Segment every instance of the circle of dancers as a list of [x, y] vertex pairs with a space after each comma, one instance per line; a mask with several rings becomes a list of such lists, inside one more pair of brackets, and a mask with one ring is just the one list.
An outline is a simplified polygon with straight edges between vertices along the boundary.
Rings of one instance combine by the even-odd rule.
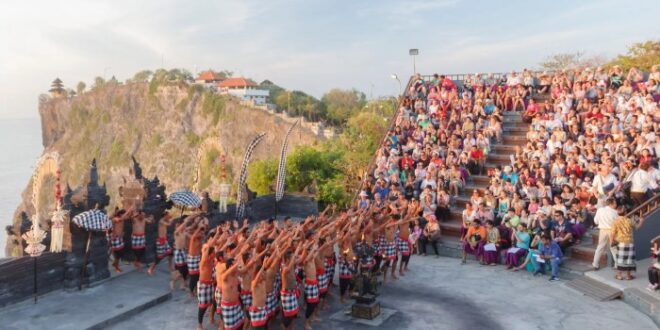
[[[311, 329], [314, 322], [320, 322], [320, 312], [329, 308], [330, 289], [336, 286], [334, 282], [335, 273], [338, 269], [338, 292], [341, 303], [346, 303], [350, 293], [355, 289], [357, 278], [364, 282], [362, 293], [375, 293], [375, 277], [382, 274], [382, 283], [393, 280], [405, 275], [412, 250], [411, 223], [416, 220], [420, 209], [412, 207], [398, 208], [393, 205], [383, 207], [374, 206], [337, 211], [334, 206], [326, 208], [321, 214], [296, 222], [287, 217], [281, 222], [271, 219], [250, 226], [246, 218], [241, 225], [235, 220], [210, 229], [208, 220], [202, 212], [195, 212], [177, 222], [167, 213], [159, 222], [156, 261], [147, 267], [150, 275], [158, 263], [168, 258], [171, 272], [170, 286], [173, 291], [178, 287], [188, 292], [198, 303], [198, 329], [204, 329], [204, 317], [209, 314], [209, 322], [215, 326], [217, 318], [219, 329], [270, 329], [279, 317], [282, 329], [294, 329], [296, 318], [304, 318], [304, 329]], [[123, 228], [122, 221], [135, 217], [143, 232], [143, 222], [152, 220], [130, 210], [126, 212], [114, 212], [115, 227]], [[124, 242], [118, 242], [124, 233], [112, 231], [111, 246], [115, 254], [114, 268], [120, 272], [118, 262]], [[173, 236], [174, 248], [169, 247], [168, 226], [175, 226]], [[142, 265], [139, 257], [134, 264], [139, 269]]]

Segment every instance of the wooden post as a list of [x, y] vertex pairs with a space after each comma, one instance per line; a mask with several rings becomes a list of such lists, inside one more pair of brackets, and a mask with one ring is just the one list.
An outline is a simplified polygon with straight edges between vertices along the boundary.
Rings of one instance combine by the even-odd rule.
[[81, 276], [79, 283], [79, 292], [82, 288], [82, 283], [85, 277], [86, 273], [86, 266], [88, 262], [89, 256], [89, 252], [90, 254], [89, 248], [91, 240], [92, 232], [88, 230], [88, 238], [87, 240], [85, 254], [83, 263], [82, 267]]
[[37, 292], [38, 292], [37, 283], [37, 278], [38, 274], [37, 269], [37, 257], [33, 257], [33, 262], [34, 268], [33, 266], [34, 274], [34, 304], [36, 304], [38, 299]]

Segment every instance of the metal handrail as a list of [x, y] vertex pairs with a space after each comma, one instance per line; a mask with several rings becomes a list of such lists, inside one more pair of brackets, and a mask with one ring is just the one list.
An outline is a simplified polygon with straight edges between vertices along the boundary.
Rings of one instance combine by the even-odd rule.
[[636, 207], [625, 215], [630, 218], [636, 217], [640, 217], [641, 218], [649, 214], [659, 207], [658, 206], [660, 203], [660, 194], [655, 194], [652, 198], [648, 200]]
[[[380, 148], [388, 137], [389, 132], [393, 131], [396, 124], [396, 119], [399, 115], [402, 108], [404, 97], [408, 92], [413, 82], [413, 76], [411, 76], [402, 95], [400, 95], [397, 103], [397, 107], [394, 112], [390, 121], [390, 127], [386, 130], [383, 138], [378, 146]], [[365, 175], [360, 182], [359, 186], [354, 195], [349, 206], [349, 207], [353, 205], [357, 199], [359, 194], [362, 189], [364, 184], [364, 180], [373, 170], [375, 166], [376, 155], [374, 154], [369, 163], [365, 171]]]

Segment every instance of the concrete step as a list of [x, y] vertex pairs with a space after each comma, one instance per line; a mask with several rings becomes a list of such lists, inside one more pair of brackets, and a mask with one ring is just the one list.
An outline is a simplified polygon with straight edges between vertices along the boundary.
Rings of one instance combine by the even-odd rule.
[[526, 136], [510, 135], [503, 135], [502, 140], [503, 144], [510, 145], [514, 145], [523, 146], [527, 144], [527, 140]]
[[460, 234], [461, 222], [453, 221], [449, 222], [442, 222], [440, 223], [441, 233], [442, 236], [447, 236], [456, 237], [460, 238]]
[[491, 154], [513, 154], [515, 150], [515, 145], [495, 144], [491, 146]]
[[511, 165], [510, 155], [498, 154], [490, 154], [487, 159], [487, 162], [494, 165], [500, 165], [504, 166], [507, 165]]
[[[586, 262], [592, 262], [595, 254], [595, 246], [591, 245], [575, 245], [568, 249], [569, 254], [573, 259], [580, 260]], [[607, 255], [603, 254], [600, 260], [600, 267], [607, 267]]]
[[529, 126], [529, 124], [522, 121], [522, 120], [520, 121], [511, 121], [503, 122], [502, 127], [504, 128], [502, 129], [515, 128], [523, 128], [527, 130], [528, 130]]
[[503, 130], [503, 135], [526, 135], [529, 130], [527, 127], [504, 127]]
[[470, 178], [474, 185], [479, 186], [488, 186], [490, 183], [490, 177], [489, 177], [485, 175], [472, 175]]

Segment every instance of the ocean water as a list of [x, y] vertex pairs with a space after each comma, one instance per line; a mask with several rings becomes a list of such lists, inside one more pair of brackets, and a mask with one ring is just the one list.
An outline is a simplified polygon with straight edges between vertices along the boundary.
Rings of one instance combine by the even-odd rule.
[[40, 119], [8, 119], [0, 120], [0, 169], [0, 223], [1, 227], [0, 238], [0, 257], [4, 257], [5, 251], [6, 235], [5, 226], [11, 224], [13, 215], [20, 201], [22, 191], [26, 187], [35, 165], [43, 149], [41, 137]]

